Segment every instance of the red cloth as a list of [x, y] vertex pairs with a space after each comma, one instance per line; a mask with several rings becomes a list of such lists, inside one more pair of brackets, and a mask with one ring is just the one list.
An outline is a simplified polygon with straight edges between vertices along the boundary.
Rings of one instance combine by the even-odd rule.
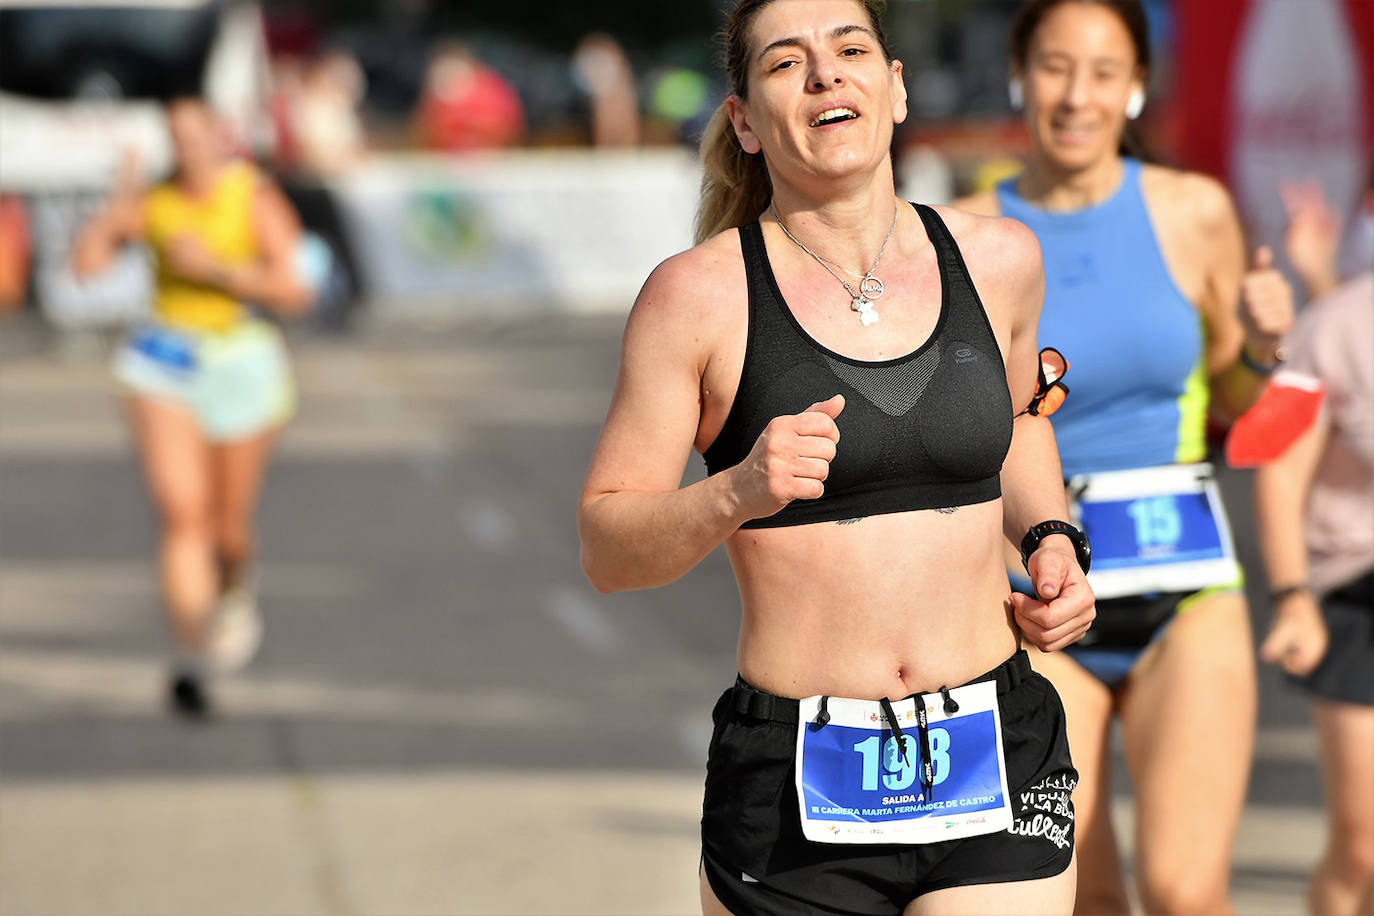
[[513, 144], [524, 130], [523, 108], [515, 91], [507, 81], [490, 68], [478, 65], [472, 76], [451, 91], [440, 94], [428, 93], [421, 100], [418, 116], [422, 142], [426, 147], [450, 151], [504, 147]]
[[1316, 421], [1324, 395], [1324, 385], [1313, 377], [1290, 372], [1278, 372], [1259, 399], [1231, 428], [1226, 440], [1226, 459], [1229, 466], [1238, 468], [1257, 467], [1278, 458]]

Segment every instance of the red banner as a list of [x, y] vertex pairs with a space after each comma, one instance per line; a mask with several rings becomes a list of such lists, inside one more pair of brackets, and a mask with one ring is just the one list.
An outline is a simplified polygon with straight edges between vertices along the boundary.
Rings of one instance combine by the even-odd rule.
[[1221, 177], [1232, 189], [1253, 240], [1273, 244], [1280, 238], [1285, 220], [1277, 189], [1283, 180], [1310, 179], [1320, 182], [1333, 204], [1346, 214], [1355, 208], [1367, 181], [1374, 142], [1374, 0], [1176, 0], [1177, 58], [1173, 91], [1181, 126], [1177, 136], [1183, 165]]

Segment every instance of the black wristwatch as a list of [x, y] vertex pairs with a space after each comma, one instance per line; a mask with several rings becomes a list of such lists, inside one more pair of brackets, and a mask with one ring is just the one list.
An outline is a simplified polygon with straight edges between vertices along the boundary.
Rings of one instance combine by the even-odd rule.
[[1085, 533], [1077, 527], [1067, 522], [1056, 520], [1048, 520], [1032, 526], [1020, 542], [1020, 554], [1024, 565], [1028, 567], [1028, 561], [1045, 537], [1055, 534], [1065, 534], [1073, 543], [1078, 563], [1085, 574], [1089, 571], [1091, 560], [1091, 546]]

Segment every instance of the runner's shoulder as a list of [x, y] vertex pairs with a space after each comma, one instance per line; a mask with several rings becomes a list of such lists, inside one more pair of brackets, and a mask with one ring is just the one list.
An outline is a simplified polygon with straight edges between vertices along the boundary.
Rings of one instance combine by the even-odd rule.
[[957, 205], [934, 207], [954, 237], [975, 284], [981, 287], [983, 280], [991, 275], [1016, 280], [1036, 280], [1042, 273], [1042, 258], [1039, 240], [1026, 225], [1012, 218], [960, 209]]
[[1220, 181], [1205, 174], [1145, 163], [1141, 171], [1141, 186], [1146, 199], [1170, 219], [1194, 225], [1206, 233], [1236, 220], [1235, 211], [1230, 193]]
[[627, 335], [636, 332], [677, 335], [686, 340], [701, 340], [729, 325], [729, 319], [737, 317], [748, 303], [744, 263], [736, 230], [730, 229], [668, 258], [655, 267], [645, 282], [631, 310]]

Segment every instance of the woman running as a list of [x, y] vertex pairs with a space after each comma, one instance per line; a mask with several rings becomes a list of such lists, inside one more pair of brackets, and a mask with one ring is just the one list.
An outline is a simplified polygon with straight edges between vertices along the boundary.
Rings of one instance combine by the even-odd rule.
[[136, 164], [128, 163], [116, 194], [82, 229], [73, 247], [72, 266], [79, 278], [101, 271], [126, 242], [145, 240], [155, 258], [156, 290], [152, 318], [132, 331], [116, 358], [115, 375], [121, 384], [151, 495], [161, 519], [160, 580], [177, 650], [169, 687], [172, 709], [194, 719], [208, 714], [207, 669], [240, 667], [255, 653], [262, 633], [248, 572], [254, 544], [252, 518], [275, 436], [294, 410], [294, 389], [281, 336], [274, 325], [252, 316], [246, 302], [291, 314], [306, 309], [310, 296], [293, 267], [300, 232], [296, 216], [276, 187], [249, 163], [230, 157], [223, 132], [212, 110], [199, 98], [178, 98], [166, 107], [175, 156], [175, 174], [150, 190], [139, 187]]
[[1096, 547], [1092, 579], [1099, 616], [1087, 638], [1068, 652], [1033, 660], [1062, 694], [1080, 782], [1075, 796], [1080, 855], [1079, 914], [1126, 913], [1129, 907], [1110, 818], [1110, 729], [1114, 715], [1123, 723], [1126, 761], [1136, 792], [1136, 876], [1146, 913], [1227, 913], [1230, 851], [1243, 805], [1255, 725], [1255, 676], [1250, 629], [1229, 530], [1206, 457], [1205, 427], [1209, 406], [1235, 417], [1258, 397], [1292, 315], [1291, 294], [1263, 249], [1247, 274], [1241, 231], [1227, 192], [1212, 179], [1145, 164], [1120, 152], [1126, 125], [1143, 108], [1151, 58], [1146, 17], [1138, 0], [1030, 0], [1021, 9], [1011, 34], [1012, 98], [1029, 128], [1032, 154], [1023, 174], [960, 204], [978, 213], [1014, 217], [1036, 233], [1043, 250], [1047, 287], [1039, 335], [1070, 360], [1072, 395], [1052, 421], [1079, 518]]
[[[600, 591], [645, 588], [671, 583], [724, 543], [741, 593], [738, 680], [715, 705], [702, 822], [701, 898], [707, 914], [1065, 912], [1074, 897], [1072, 788], [1076, 780], [1055, 692], [1029, 665], [1020, 638], [1054, 651], [1079, 638], [1092, 620], [1086, 545], [1069, 523], [1050, 425], [1027, 409], [1037, 392], [1036, 324], [1042, 283], [1038, 246], [1024, 226], [897, 200], [889, 151], [893, 127], [907, 115], [900, 65], [886, 47], [877, 3], [854, 0], [741, 0], [725, 35], [732, 92], [708, 128], [697, 246], [662, 263], [648, 279], [629, 316], [613, 401], [581, 495], [582, 568]], [[1024, 543], [1037, 597], [1011, 596], [999, 546], [1004, 534]], [[702, 453], [710, 476], [685, 488], [679, 482], [691, 448]]]
[[[1313, 424], [1277, 459], [1256, 471], [1257, 515], [1275, 616], [1260, 655], [1292, 676], [1312, 695], [1328, 817], [1328, 844], [1307, 888], [1310, 911], [1325, 916], [1352, 916], [1374, 912], [1374, 272], [1369, 269], [1337, 287], [1335, 264], [1338, 220], [1315, 188], [1286, 192], [1292, 222], [1284, 244], [1307, 289], [1330, 291], [1304, 309], [1285, 344], [1287, 368], [1319, 380], [1325, 387], [1324, 406]], [[1365, 205], [1374, 216], [1374, 172]]]

